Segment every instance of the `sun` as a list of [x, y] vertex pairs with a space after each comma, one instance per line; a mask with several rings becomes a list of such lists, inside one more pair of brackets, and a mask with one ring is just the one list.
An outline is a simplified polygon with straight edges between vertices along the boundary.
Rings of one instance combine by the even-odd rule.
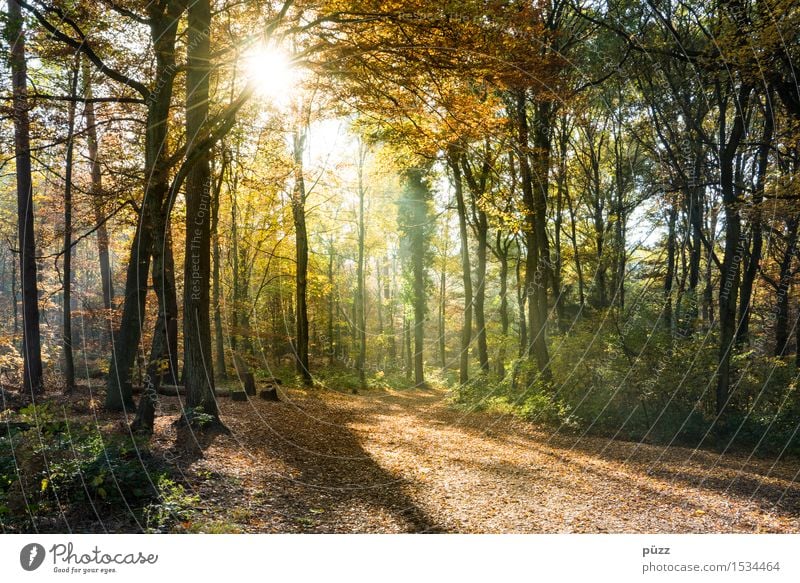
[[293, 66], [291, 57], [286, 51], [274, 46], [259, 46], [250, 50], [245, 56], [245, 69], [247, 78], [255, 84], [256, 90], [261, 97], [275, 105], [282, 107], [288, 105], [299, 81], [298, 70]]

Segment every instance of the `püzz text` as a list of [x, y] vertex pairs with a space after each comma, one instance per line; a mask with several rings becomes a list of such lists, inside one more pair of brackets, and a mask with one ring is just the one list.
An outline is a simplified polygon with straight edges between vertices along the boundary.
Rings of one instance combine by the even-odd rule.
[[643, 557], [650, 555], [670, 555], [670, 547], [661, 547], [651, 546], [649, 547], [643, 547], [642, 552]]

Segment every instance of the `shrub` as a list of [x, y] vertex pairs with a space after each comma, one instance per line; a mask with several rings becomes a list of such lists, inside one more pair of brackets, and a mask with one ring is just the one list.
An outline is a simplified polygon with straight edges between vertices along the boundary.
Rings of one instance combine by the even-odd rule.
[[194, 501], [172, 479], [168, 468], [152, 456], [141, 441], [128, 435], [106, 435], [89, 426], [74, 426], [56, 416], [53, 409], [47, 405], [37, 405], [20, 410], [20, 417], [29, 423], [31, 428], [0, 439], [0, 515], [5, 525], [13, 529], [14, 525], [30, 531], [30, 520], [40, 521], [48, 517], [71, 516], [78, 520], [99, 516], [115, 516], [138, 522], [148, 528], [162, 529], [171, 522], [184, 519], [184, 509], [190, 507]]

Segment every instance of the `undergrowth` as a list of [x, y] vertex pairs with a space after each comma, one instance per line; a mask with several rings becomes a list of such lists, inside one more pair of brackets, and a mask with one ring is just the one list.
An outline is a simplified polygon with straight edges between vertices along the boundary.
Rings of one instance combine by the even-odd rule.
[[188, 519], [198, 502], [197, 498], [188, 494], [168, 466], [149, 452], [146, 442], [139, 438], [101, 430], [90, 425], [73, 423], [47, 403], [21, 409], [18, 418], [26, 427], [4, 433], [0, 440], [0, 520], [6, 532], [63, 531], [66, 522], [71, 529], [93, 531], [105, 524], [127, 524], [128, 529], [155, 533], [169, 530], [174, 523]]

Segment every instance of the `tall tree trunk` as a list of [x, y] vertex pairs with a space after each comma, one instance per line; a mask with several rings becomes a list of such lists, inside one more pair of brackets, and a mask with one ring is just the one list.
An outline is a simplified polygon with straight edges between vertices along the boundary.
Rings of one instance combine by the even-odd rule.
[[388, 317], [389, 327], [389, 340], [388, 345], [389, 358], [392, 363], [393, 368], [398, 368], [397, 351], [396, 316], [397, 304], [397, 292], [397, 254], [393, 253], [391, 257], [391, 277], [390, 284]]
[[19, 315], [18, 296], [17, 279], [18, 281], [17, 272], [17, 261], [12, 261], [11, 300], [13, 311], [13, 331], [15, 339], [19, 333]]
[[691, 235], [691, 239], [689, 252], [688, 281], [689, 308], [684, 320], [682, 328], [687, 336], [692, 334], [698, 314], [698, 290], [700, 271], [700, 264], [703, 246], [702, 242], [704, 199], [704, 187], [701, 183], [704, 161], [702, 151], [702, 146], [695, 145], [693, 169], [687, 185], [687, 213]]
[[606, 209], [606, 193], [602, 183], [601, 168], [603, 151], [606, 135], [601, 131], [598, 139], [595, 143], [595, 130], [586, 130], [589, 152], [589, 160], [586, 168], [587, 178], [591, 185], [589, 189], [591, 216], [594, 232], [594, 243], [596, 263], [591, 300], [594, 307], [604, 310], [608, 305], [607, 280], [607, 268], [606, 220], [605, 215]]
[[464, 303], [463, 320], [459, 361], [459, 382], [463, 384], [469, 381], [469, 352], [472, 336], [473, 293], [466, 214], [466, 207], [464, 197], [462, 176], [458, 158], [459, 154], [453, 151], [447, 158], [453, 175], [453, 184], [455, 193], [459, 226], [460, 249], [464, 292]]
[[485, 212], [478, 211], [476, 230], [477, 239], [476, 254], [477, 259], [476, 272], [476, 284], [474, 305], [478, 354], [481, 371], [485, 373], [489, 371], [489, 364], [485, 309], [486, 272], [487, 264], [487, 252], [488, 220]]
[[357, 367], [361, 388], [366, 389], [366, 380], [365, 369], [367, 336], [366, 336], [365, 257], [365, 240], [366, 236], [365, 215], [365, 201], [366, 191], [363, 179], [363, 173], [364, 165], [368, 151], [362, 142], [359, 146], [358, 173], [358, 196], [359, 200], [358, 213], [358, 251], [357, 274], [357, 296], [356, 305], [359, 351], [358, 350]]
[[165, 5], [155, 3], [148, 5], [151, 37], [154, 43], [156, 67], [154, 78], [159, 81], [147, 101], [148, 112], [146, 125], [144, 174], [146, 178], [144, 195], [133, 240], [126, 275], [124, 302], [120, 325], [113, 337], [105, 406], [110, 410], [127, 410], [133, 407], [132, 391], [130, 376], [139, 347], [145, 314], [145, 306], [155, 226], [160, 219], [169, 187], [169, 173], [166, 148], [172, 92], [175, 72], [175, 37], [180, 15], [183, 11], [182, 4], [175, 2], [170, 2]]
[[10, 46], [9, 56], [13, 97], [14, 145], [15, 150], [19, 248], [22, 301], [23, 339], [23, 374], [25, 391], [33, 396], [43, 392], [43, 372], [42, 368], [37, 279], [37, 272], [32, 179], [31, 172], [29, 105], [27, 87], [27, 70], [23, 21], [20, 4], [15, 0], [7, 0], [8, 20], [6, 26], [6, 40]]
[[[800, 371], [800, 348], [796, 348], [795, 359], [795, 369]], [[800, 347], [800, 325], [795, 326], [796, 347]]]
[[160, 221], [156, 225], [153, 232], [152, 273], [153, 289], [157, 297], [158, 313], [153, 343], [157, 337], [161, 343], [163, 335], [163, 354], [159, 352], [157, 358], [165, 360], [165, 366], [159, 368], [161, 377], [159, 383], [178, 384], [178, 307], [175, 276], [175, 269], [172, 245], [171, 231], [166, 214], [162, 214]]
[[446, 247], [443, 256], [440, 274], [439, 288], [438, 315], [438, 343], [440, 362], [442, 371], [446, 371], [447, 367], [446, 346], [446, 302], [447, 280], [446, 272], [447, 268], [447, 251]]
[[508, 310], [508, 274], [509, 270], [508, 265], [508, 254], [511, 243], [502, 241], [500, 232], [498, 229], [496, 241], [497, 255], [500, 262], [500, 287], [499, 291], [500, 299], [500, 305], [499, 312], [501, 323], [501, 339], [497, 359], [497, 369], [498, 375], [501, 379], [505, 377], [505, 362], [507, 355], [507, 348], [510, 322]]
[[797, 252], [798, 232], [799, 221], [796, 216], [786, 221], [787, 231], [787, 240], [785, 249], [780, 262], [779, 278], [776, 288], [776, 305], [775, 339], [774, 356], [785, 356], [788, 350], [789, 334], [789, 288], [791, 287], [793, 259]]
[[484, 145], [480, 174], [476, 176], [473, 172], [466, 155], [461, 156], [461, 160], [464, 176], [471, 192], [470, 203], [473, 230], [476, 238], [475, 292], [473, 306], [476, 328], [476, 337], [480, 369], [483, 374], [489, 371], [489, 363], [485, 311], [485, 295], [488, 237], [488, 218], [480, 203], [486, 192], [489, 175], [491, 171], [490, 144], [487, 138]]
[[668, 216], [667, 259], [666, 272], [664, 283], [664, 325], [669, 331], [673, 331], [673, 290], [676, 266], [676, 227], [678, 210], [674, 204], [669, 207]]
[[614, 287], [620, 316], [624, 313], [625, 303], [625, 278], [627, 254], [626, 247], [627, 215], [625, 202], [626, 184], [624, 168], [627, 161], [623, 156], [620, 132], [615, 132], [614, 143], [614, 150], [616, 194], [614, 207], [615, 213], [614, 227], [615, 231], [615, 254], [614, 277]]
[[398, 214], [398, 225], [402, 234], [401, 240], [405, 246], [407, 261], [406, 268], [404, 273], [408, 287], [411, 291], [411, 305], [413, 313], [413, 366], [415, 387], [425, 385], [424, 370], [424, 329], [427, 310], [427, 298], [426, 287], [427, 279], [426, 264], [429, 253], [429, 224], [431, 220], [429, 209], [430, 191], [425, 179], [425, 170], [421, 168], [409, 168], [404, 173], [403, 180], [404, 184], [402, 200], [400, 202]]
[[334, 307], [335, 303], [334, 284], [334, 243], [332, 239], [329, 244], [329, 251], [327, 271], [328, 284], [327, 313], [327, 324], [328, 346], [329, 364], [334, 364], [336, 345], [334, 335]]
[[239, 257], [239, 235], [237, 202], [236, 198], [235, 189], [229, 189], [231, 204], [231, 235], [230, 233], [231, 249], [230, 255], [232, 266], [232, 305], [230, 330], [231, 328], [230, 343], [236, 359], [240, 345], [238, 341], [241, 332], [239, 326], [239, 316], [241, 309], [240, 287], [241, 283]]
[[[752, 89], [748, 84], [742, 84], [734, 101], [734, 122], [727, 143], [720, 141], [720, 180], [726, 223], [724, 254], [721, 271], [719, 301], [720, 336], [718, 380], [716, 390], [716, 411], [718, 416], [722, 416], [730, 400], [731, 370], [731, 359], [734, 346], [737, 316], [736, 312], [740, 270], [741, 256], [743, 251], [741, 237], [741, 219], [737, 205], [736, 190], [734, 180], [733, 166], [738, 148], [745, 134], [745, 113]], [[720, 135], [724, 137], [724, 125], [725, 107], [720, 112]]]
[[95, 222], [97, 226], [96, 236], [102, 288], [103, 307], [107, 311], [106, 318], [107, 326], [103, 333], [103, 337], [110, 335], [112, 320], [109, 311], [112, 307], [114, 296], [113, 280], [111, 274], [109, 239], [105, 218], [101, 166], [99, 152], [99, 145], [94, 104], [91, 100], [93, 96], [91, 74], [88, 59], [83, 59], [83, 68], [84, 94], [87, 100], [84, 107], [84, 114], [86, 126], [86, 138], [90, 169], [91, 184], [90, 193]]
[[567, 153], [569, 141], [569, 132], [567, 126], [566, 115], [563, 115], [559, 135], [558, 164], [556, 202], [556, 207], [554, 216], [553, 241], [554, 246], [552, 262], [553, 291], [559, 330], [565, 325], [565, 299], [562, 286], [562, 245], [561, 240], [563, 216], [564, 197], [568, 188], [567, 181]]
[[239, 326], [239, 333], [241, 342], [239, 346], [240, 353], [252, 357], [253, 353], [252, 331], [251, 324], [251, 315], [252, 307], [250, 303], [250, 291], [251, 271], [247, 267], [250, 260], [247, 246], [239, 244], [238, 247], [238, 267], [239, 271], [237, 291], [237, 304], [239, 312], [238, 318]]
[[[549, 101], [538, 101], [534, 104], [533, 145], [532, 158], [533, 162], [532, 177], [535, 185], [533, 189], [533, 208], [536, 220], [535, 230], [540, 259], [540, 268], [542, 275], [543, 286], [538, 294], [541, 325], [546, 326], [548, 315], [547, 287], [554, 283], [549, 244], [549, 239], [547, 235], [547, 204], [549, 193], [549, 186], [550, 164], [552, 145], [552, 131], [554, 108], [553, 103]], [[553, 293], [557, 295], [558, 291], [553, 284]], [[549, 376], [548, 367], [544, 376]]]
[[581, 312], [585, 304], [585, 288], [582, 265], [578, 244], [577, 235], [576, 209], [573, 205], [572, 200], [570, 196], [569, 189], [565, 188], [564, 195], [570, 217], [570, 239], [572, 246], [578, 285], [579, 305]]
[[72, 186], [75, 121], [79, 64], [76, 60], [70, 83], [70, 95], [73, 99], [68, 106], [67, 140], [65, 162], [64, 217], [63, 252], [62, 337], [62, 346], [64, 361], [64, 379], [66, 392], [72, 392], [75, 384], [75, 369], [73, 352], [72, 313], [72, 282], [73, 278], [72, 263], [73, 252], [72, 245]]
[[[210, 325], [211, 229], [210, 224], [210, 208], [213, 184], [210, 169], [210, 154], [205, 152], [198, 156], [188, 173], [186, 185], [186, 230], [184, 276], [184, 351], [185, 373], [183, 381], [186, 389], [188, 407], [187, 420], [193, 422], [192, 415], [198, 411], [218, 419], [218, 412], [214, 389], [213, 358]], [[194, 0], [188, 7], [186, 122], [187, 144], [193, 144], [205, 128], [209, 107], [210, 42], [208, 33], [211, 23], [210, 0]]]
[[526, 294], [524, 286], [522, 266], [525, 260], [522, 251], [522, 244], [517, 239], [517, 258], [515, 268], [516, 282], [517, 300], [519, 315], [519, 352], [518, 356], [521, 358], [527, 354], [529, 349], [526, 314]]
[[547, 260], [542, 261], [544, 250], [541, 246], [541, 242], [544, 225], [544, 214], [539, 214], [544, 210], [541, 205], [542, 195], [534, 192], [532, 170], [529, 161], [530, 150], [527, 105], [527, 99], [524, 92], [519, 92], [516, 103], [517, 141], [521, 183], [523, 194], [523, 202], [527, 216], [525, 234], [527, 251], [526, 262], [525, 285], [528, 316], [528, 355], [535, 359], [541, 377], [548, 383], [551, 377], [546, 334], [547, 287], [549, 279], [549, 271], [546, 266]]
[[713, 269], [714, 265], [713, 256], [713, 247], [715, 243], [715, 237], [718, 214], [717, 208], [713, 207], [708, 210], [708, 225], [706, 231], [710, 245], [706, 252], [706, 262], [705, 285], [703, 299], [703, 303], [704, 319], [709, 329], [712, 327], [715, 316], [714, 309], [714, 294]]
[[381, 369], [385, 369], [386, 365], [385, 360], [385, 352], [383, 344], [384, 330], [384, 312], [383, 308], [384, 298], [384, 286], [382, 270], [382, 262], [380, 257], [376, 257], [375, 262], [376, 281], [377, 293], [376, 301], [377, 323], [377, 333], [379, 340], [376, 361], [379, 365]]
[[216, 357], [215, 371], [219, 380], [228, 380], [225, 357], [223, 324], [221, 306], [221, 258], [219, 224], [221, 189], [226, 168], [227, 159], [223, 156], [218, 178], [214, 191], [211, 210], [212, 262], [213, 279], [212, 296], [214, 315], [215, 341], [215, 353]]
[[306, 137], [305, 128], [298, 128], [293, 134], [294, 172], [295, 181], [292, 202], [292, 209], [295, 229], [296, 249], [296, 336], [295, 340], [296, 370], [306, 385], [312, 385], [312, 378], [309, 365], [308, 342], [307, 286], [308, 266], [308, 240], [306, 226], [305, 208], [306, 196], [303, 166], [303, 157]]
[[405, 375], [408, 380], [411, 380], [413, 373], [413, 363], [412, 344], [411, 340], [412, 336], [411, 331], [411, 326], [408, 318], [408, 314], [404, 312], [403, 319], [403, 350], [405, 365]]
[[769, 156], [772, 145], [774, 121], [771, 105], [771, 95], [767, 95], [765, 101], [764, 121], [761, 142], [758, 149], [756, 179], [753, 194], [753, 209], [749, 217], [752, 242], [750, 252], [744, 268], [740, 293], [739, 322], [736, 338], [737, 345], [746, 345], [749, 340], [749, 325], [750, 319], [753, 287], [758, 273], [761, 260], [763, 242], [762, 229], [761, 203], [763, 199]]
[[424, 270], [422, 257], [414, 257], [414, 319], [414, 382], [416, 387], [425, 386], [424, 367], [424, 329], [426, 309], [426, 296], [424, 282]]

